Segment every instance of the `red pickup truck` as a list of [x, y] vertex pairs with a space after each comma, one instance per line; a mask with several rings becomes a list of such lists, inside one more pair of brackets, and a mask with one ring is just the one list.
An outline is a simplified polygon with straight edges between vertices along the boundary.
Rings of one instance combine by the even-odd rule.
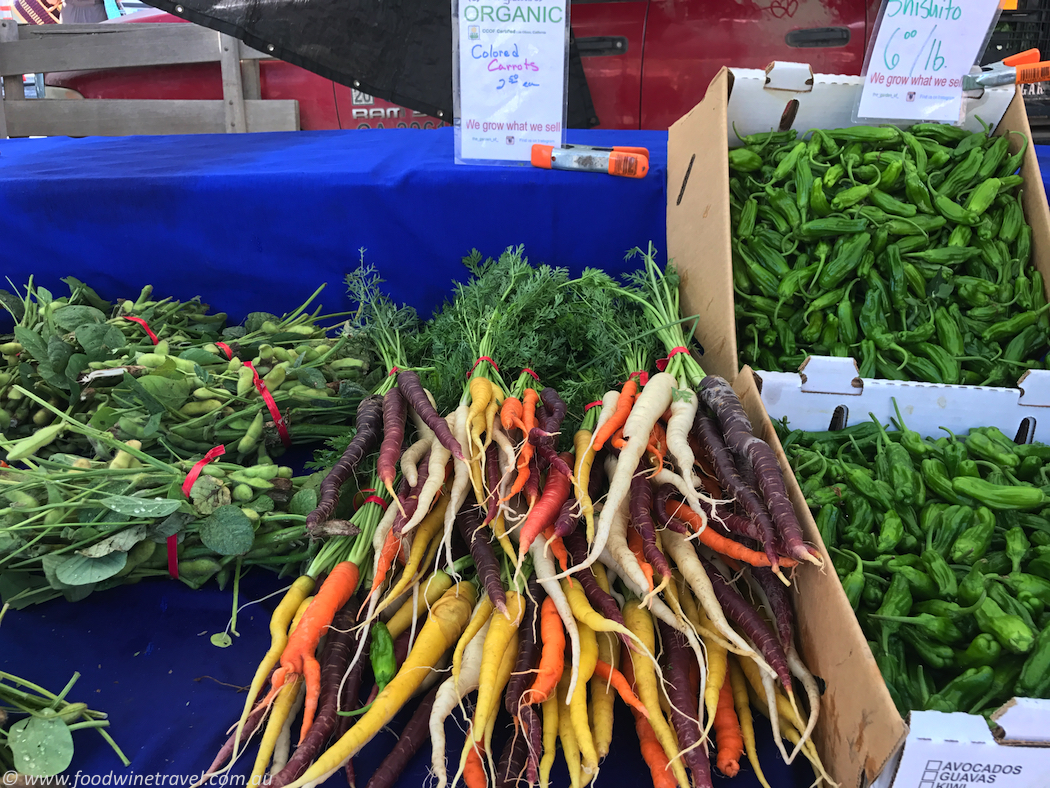
[[[763, 68], [772, 60], [806, 61], [821, 73], [859, 74], [881, 0], [571, 0], [571, 22], [601, 129], [665, 129], [701, 100], [711, 78], [722, 65]], [[427, 128], [442, 125], [441, 121], [367, 95], [281, 61], [261, 62], [262, 99], [298, 99], [302, 129], [373, 128]], [[47, 75], [46, 84], [89, 98], [222, 99], [222, 88], [218, 63], [161, 68], [115, 70]], [[176, 22], [185, 21], [161, 12], [138, 12], [113, 23]]]

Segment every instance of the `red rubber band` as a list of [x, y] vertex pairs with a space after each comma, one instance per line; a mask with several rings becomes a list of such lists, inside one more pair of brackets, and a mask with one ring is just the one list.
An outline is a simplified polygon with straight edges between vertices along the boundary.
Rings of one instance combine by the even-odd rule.
[[399, 370], [398, 366], [393, 366], [395, 367], [392, 367], [388, 375], [388, 376], [392, 376], [396, 374]]
[[689, 353], [688, 348], [681, 346], [677, 346], [670, 351], [666, 357], [657, 360], [655, 364], [658, 370], [662, 372], [666, 369], [671, 359], [676, 355], [682, 353]]
[[289, 447], [291, 444], [290, 436], [286, 425], [273, 397], [251, 362], [245, 362], [244, 365], [253, 371], [253, 383], [263, 399], [273, 419], [278, 431], [281, 440], [285, 447]]
[[475, 363], [471, 369], [467, 374], [467, 378], [471, 377], [473, 373], [478, 366], [482, 361], [486, 361], [492, 365], [499, 374], [500, 371], [498, 365], [489, 357], [485, 356], [481, 356]]
[[156, 345], [160, 342], [157, 336], [152, 330], [145, 319], [134, 316], [123, 316], [127, 319], [140, 325], [151, 339], [153, 344]]
[[584, 409], [585, 414], [589, 409], [595, 407], [604, 405], [602, 400], [597, 400], [586, 405]]
[[649, 377], [647, 371], [637, 371], [629, 374], [628, 381], [637, 376], [639, 379], [639, 383], [644, 387], [648, 382]]
[[540, 382], [540, 378], [531, 368], [525, 368], [521, 371], [528, 374], [537, 382]]
[[366, 505], [369, 503], [373, 503], [379, 506], [385, 512], [388, 506], [388, 502], [381, 498], [375, 495], [370, 495], [363, 501], [362, 506]]
[[[183, 483], [181, 488], [184, 495], [189, 498], [192, 487], [199, 477], [205, 466], [225, 453], [225, 445], [219, 445], [208, 451], [201, 460], [194, 464]], [[177, 534], [167, 537], [167, 558], [169, 575], [174, 579], [178, 579], [179, 575], [178, 568], [177, 545]]]
[[214, 344], [219, 348], [224, 351], [228, 359], [232, 360], [234, 355], [232, 350], [228, 344], [221, 342], [215, 342]]

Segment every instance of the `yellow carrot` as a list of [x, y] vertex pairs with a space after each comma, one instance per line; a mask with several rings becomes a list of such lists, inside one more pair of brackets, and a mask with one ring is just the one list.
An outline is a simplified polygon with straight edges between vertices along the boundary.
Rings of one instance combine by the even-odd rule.
[[279, 604], [271, 617], [269, 625], [271, 640], [271, 645], [261, 661], [251, 683], [241, 717], [238, 722], [234, 748], [236, 754], [241, 732], [259, 694], [271, 671], [278, 663], [288, 639], [289, 625], [300, 605], [313, 589], [315, 584], [314, 578], [304, 575], [295, 580]]
[[758, 779], [763, 788], [770, 788], [763, 773], [758, 759], [756, 738], [753, 723], [748, 690], [747, 681], [739, 665], [737, 655], [727, 655], [729, 678], [732, 688], [734, 703], [740, 725], [746, 753]]
[[493, 386], [489, 380], [479, 376], [471, 377], [469, 388], [471, 402], [467, 415], [466, 422], [470, 429], [470, 444], [471, 454], [473, 454], [474, 447], [483, 452], [484, 448], [480, 438], [481, 433], [486, 427], [485, 411], [492, 398], [492, 392]]
[[500, 545], [504, 552], [510, 559], [515, 567], [517, 566], [517, 551], [511, 542], [506, 530], [506, 525], [503, 511], [501, 511], [493, 521], [492, 526], [494, 532]]
[[429, 566], [429, 561], [423, 562], [424, 557], [427, 553], [436, 535], [442, 530], [444, 517], [449, 501], [449, 496], [443, 494], [423, 519], [415, 531], [411, 549], [400, 579], [388, 592], [376, 610], [377, 613], [386, 608], [415, 582], [420, 566]]
[[577, 582], [571, 583], [571, 578], [563, 578], [561, 581], [562, 589], [568, 601], [574, 617], [579, 622], [585, 624], [596, 632], [611, 632], [623, 635], [636, 642], [640, 643], [633, 633], [626, 627], [606, 618], [592, 608], [583, 590], [581, 583]]
[[556, 692], [552, 694], [541, 706], [543, 718], [542, 727], [543, 753], [539, 763], [539, 788], [548, 788], [550, 772], [554, 762], [556, 754], [555, 750], [560, 724], [560, 709]]
[[271, 708], [264, 732], [253, 767], [249, 785], [262, 785], [264, 776], [274, 751], [281, 730], [290, 713], [303, 682], [302, 677], [297, 674], [293, 680], [284, 684], [278, 692]]
[[395, 639], [411, 628], [413, 619], [418, 619], [423, 613], [437, 602], [453, 584], [453, 578], [443, 571], [439, 570], [427, 578], [421, 587], [414, 606], [411, 598], [405, 602], [388, 621], [387, 625], [391, 638]]
[[583, 764], [583, 772], [588, 773], [596, 772], [598, 764], [598, 757], [587, 713], [587, 684], [593, 675], [598, 656], [598, 646], [595, 632], [585, 623], [577, 621], [581, 647], [581, 651], [578, 680], [573, 693], [569, 700], [569, 711], [571, 724]]
[[[615, 700], [617, 693], [606, 680], [595, 674], [591, 680], [591, 715], [595, 746], [599, 759], [603, 759], [608, 754], [612, 738]], [[620, 640], [610, 633], [601, 633], [597, 635], [598, 651], [598, 659], [614, 668], [618, 668]]]
[[[512, 590], [507, 593], [507, 616], [494, 616], [485, 640], [484, 656], [482, 664], [476, 715], [472, 731], [473, 740], [478, 743], [483, 737], [489, 708], [497, 708], [493, 701], [493, 694], [496, 690], [496, 681], [503, 658], [513, 637], [516, 636], [523, 610], [523, 604], [520, 594]], [[498, 705], [498, 693], [495, 701]]]
[[[671, 768], [679, 785], [683, 788], [689, 788], [690, 784], [678, 752], [673, 733], [664, 716], [661, 707], [660, 693], [653, 665], [646, 656], [631, 653], [631, 657], [638, 697], [649, 711], [649, 722], [671, 764]], [[639, 639], [651, 655], [655, 649], [655, 633], [652, 620], [648, 612], [638, 600], [632, 600], [625, 605], [624, 616], [626, 625]]]
[[594, 539], [594, 514], [593, 503], [588, 493], [588, 486], [591, 470], [596, 452], [591, 444], [592, 432], [582, 429], [576, 432], [574, 436], [574, 444], [576, 461], [573, 473], [576, 498], [580, 505], [582, 514], [585, 518], [587, 539], [589, 544]]
[[[564, 756], [568, 767], [571, 788], [581, 788], [581, 766], [580, 753], [575, 736], [575, 729], [571, 721], [571, 715], [567, 708], [559, 711], [558, 733]], [[568, 678], [564, 673], [557, 690], [557, 701], [560, 706], [565, 706], [567, 700]]]
[[362, 749], [397, 713], [431, 672], [441, 655], [455, 644], [469, 620], [478, 591], [473, 583], [463, 581], [456, 584], [435, 604], [414, 645], [402, 666], [393, 679], [377, 696], [370, 707], [340, 739], [328, 747], [299, 779], [289, 784], [286, 788], [301, 788], [311, 783], [321, 783], [334, 773], [350, 758]]

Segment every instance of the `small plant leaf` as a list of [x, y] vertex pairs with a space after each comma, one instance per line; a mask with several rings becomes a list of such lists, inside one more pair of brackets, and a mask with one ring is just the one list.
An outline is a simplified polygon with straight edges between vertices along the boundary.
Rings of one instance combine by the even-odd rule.
[[210, 640], [213, 645], [220, 648], [225, 648], [232, 645], [232, 639], [227, 632], [211, 634]]
[[150, 499], [119, 495], [111, 495], [99, 501], [102, 505], [113, 511], [135, 517], [146, 518], [155, 518], [166, 517], [177, 511], [181, 505], [180, 501], [160, 499]]
[[43, 361], [48, 359], [47, 345], [39, 334], [31, 329], [21, 326], [15, 326], [14, 331], [15, 338], [22, 346], [24, 350], [37, 361]]
[[25, 775], [35, 777], [48, 777], [58, 775], [67, 769], [72, 762], [74, 747], [71, 733], [61, 717], [55, 716], [33, 716], [15, 723], [10, 728], [7, 742], [13, 755], [15, 771]]
[[319, 389], [324, 388], [327, 382], [323, 374], [315, 368], [309, 367], [299, 368], [298, 377], [299, 382], [309, 387]]
[[127, 552], [136, 544], [147, 537], [147, 525], [141, 524], [119, 532], [85, 548], [75, 551], [80, 555], [91, 558], [97, 558], [116, 552]]
[[290, 513], [304, 516], [310, 514], [317, 506], [317, 492], [312, 489], [302, 489], [295, 494], [290, 501], [289, 508]]
[[254, 532], [251, 522], [245, 514], [236, 505], [226, 505], [220, 507], [200, 524], [200, 537], [205, 546], [221, 555], [238, 555], [246, 553], [250, 550], [254, 541]]
[[106, 316], [99, 310], [91, 306], [79, 305], [69, 305], [58, 308], [54, 313], [54, 318], [57, 325], [66, 332], [73, 332], [81, 326], [92, 323], [102, 323], [106, 322]]
[[127, 552], [114, 552], [97, 558], [91, 558], [79, 555], [73, 555], [54, 569], [57, 579], [63, 583], [74, 586], [99, 582], [115, 575], [123, 569], [127, 562]]
[[107, 358], [126, 345], [126, 341], [122, 333], [117, 327], [103, 323], [86, 323], [75, 330], [75, 337], [90, 360], [101, 360]]

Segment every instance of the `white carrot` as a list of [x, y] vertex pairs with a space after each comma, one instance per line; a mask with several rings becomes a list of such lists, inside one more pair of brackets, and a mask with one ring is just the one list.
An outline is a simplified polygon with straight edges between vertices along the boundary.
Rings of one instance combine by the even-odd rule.
[[416, 510], [412, 516], [402, 529], [402, 533], [409, 531], [419, 524], [429, 512], [437, 495], [444, 484], [445, 468], [452, 454], [435, 437], [431, 445], [428, 469], [429, 476], [421, 489]]
[[680, 385], [674, 394], [670, 408], [671, 414], [666, 426], [667, 449], [678, 468], [679, 473], [687, 479], [692, 472], [696, 460], [687, 438], [692, 426], [698, 406], [698, 399], [693, 391], [686, 385]]
[[[622, 432], [627, 443], [621, 448], [615, 476], [610, 479], [608, 494], [595, 530], [595, 538], [587, 558], [580, 564], [567, 570], [566, 575], [590, 566], [602, 552], [608, 541], [616, 513], [627, 499], [633, 474], [646, 451], [649, 437], [655, 424], [671, 404], [672, 392], [677, 385], [675, 378], [667, 373], [658, 373], [649, 379], [634, 403]], [[603, 408], [603, 416], [607, 410]]]
[[409, 406], [408, 412], [416, 428], [417, 439], [402, 455], [400, 462], [402, 474], [411, 487], [415, 486], [418, 480], [417, 466], [430, 448], [435, 437], [433, 432], [413, 407]]
[[675, 563], [718, 632], [733, 644], [735, 653], [757, 658], [771, 674], [776, 675], [732, 627], [727, 620], [716, 598], [709, 579], [695, 552], [693, 545], [683, 536], [669, 529], [665, 529], [661, 535], [669, 556]]
[[[456, 517], [472, 485], [470, 468], [467, 462], [456, 459], [454, 463], [454, 477], [444, 518], [443, 542], [445, 547], [447, 565], [451, 568], [453, 564], [452, 549], [452, 537]], [[471, 446], [467, 422], [468, 405], [464, 402], [453, 412], [451, 425], [454, 436], [459, 443], [464, 457], [470, 456]]]

